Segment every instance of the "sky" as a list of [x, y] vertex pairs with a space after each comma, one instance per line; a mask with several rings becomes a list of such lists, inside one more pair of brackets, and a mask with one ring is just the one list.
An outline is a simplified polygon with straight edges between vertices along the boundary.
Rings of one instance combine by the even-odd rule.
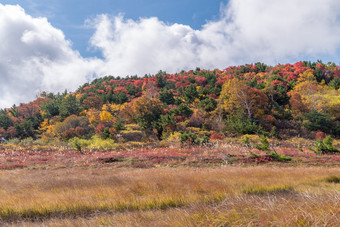
[[240, 65], [248, 63], [263, 62], [270, 65], [292, 63], [302, 60], [333, 62], [339, 65], [340, 49], [340, 1], [336, 0], [214, 0], [128, 0], [98, 0], [94, 1], [84, 0], [44, 0], [0, 0], [0, 108], [5, 108], [25, 102], [31, 101], [42, 91], [52, 92], [73, 91], [84, 83], [101, 76], [110, 75], [118, 76], [154, 74], [161, 70], [173, 73], [198, 67], [206, 69], [223, 69], [231, 65]]

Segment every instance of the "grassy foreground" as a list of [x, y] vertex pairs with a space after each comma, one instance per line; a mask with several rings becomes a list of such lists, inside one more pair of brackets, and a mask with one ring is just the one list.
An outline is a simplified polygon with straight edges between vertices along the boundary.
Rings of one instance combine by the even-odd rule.
[[141, 169], [121, 168], [80, 168], [26, 169], [4, 170], [0, 171], [0, 225], [37, 226], [184, 226], [291, 226], [336, 226], [340, 221], [340, 168], [336, 167], [329, 168], [321, 167], [299, 167], [251, 166], [247, 167], [228, 166], [216, 168], [194, 168], [190, 167]]

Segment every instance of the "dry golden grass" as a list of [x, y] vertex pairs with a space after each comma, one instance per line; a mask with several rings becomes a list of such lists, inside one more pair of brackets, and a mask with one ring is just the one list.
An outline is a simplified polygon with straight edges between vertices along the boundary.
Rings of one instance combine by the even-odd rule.
[[334, 226], [340, 222], [340, 184], [327, 181], [330, 177], [339, 176], [340, 168], [300, 167], [281, 168], [260, 166], [256, 167], [228, 167], [221, 168], [182, 168], [122, 169], [87, 168], [44, 169], [34, 170], [25, 169], [6, 171], [0, 171], [0, 221], [2, 225], [41, 226], [168, 226], [234, 226], [246, 225], [257, 226]]

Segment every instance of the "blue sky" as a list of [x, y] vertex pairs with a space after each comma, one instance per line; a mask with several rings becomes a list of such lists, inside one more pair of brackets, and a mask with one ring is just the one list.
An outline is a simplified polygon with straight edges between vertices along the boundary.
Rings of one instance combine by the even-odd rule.
[[325, 62], [331, 61], [340, 64], [340, 0], [334, 0], [212, 0], [128, 0], [98, 0], [94, 1], [84, 0], [0, 0], [0, 109], [31, 100], [42, 91], [57, 92], [65, 90], [73, 91], [81, 85], [98, 77], [109, 75], [120, 76], [154, 74], [161, 70], [174, 73], [199, 67], [203, 69], [223, 69], [229, 66], [261, 62], [271, 65], [293, 63], [303, 60], [315, 61], [319, 59]]
[[106, 14], [115, 15], [122, 14], [127, 18], [137, 20], [141, 17], [157, 17], [162, 21], [170, 23], [179, 23], [189, 25], [195, 29], [200, 29], [208, 20], [217, 20], [219, 17], [221, 4], [226, 4], [227, 0], [222, 1], [218, 0], [95, 0], [90, 1], [88, 0], [23, 0], [0, 0], [0, 3], [7, 4], [18, 4], [24, 8], [26, 13], [36, 17], [47, 17], [50, 23], [57, 28], [61, 29], [65, 34], [67, 39], [71, 40], [73, 44], [73, 48], [79, 51], [84, 57], [95, 56], [100, 56], [100, 53], [88, 47], [88, 42], [94, 31], [86, 25], [85, 21], [95, 17], [100, 14]]

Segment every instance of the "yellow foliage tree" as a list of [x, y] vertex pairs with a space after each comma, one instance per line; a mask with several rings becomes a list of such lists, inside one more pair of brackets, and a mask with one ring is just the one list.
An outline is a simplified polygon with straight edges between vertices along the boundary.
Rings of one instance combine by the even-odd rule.
[[221, 92], [222, 108], [226, 111], [230, 113], [235, 113], [240, 107], [246, 115], [250, 118], [254, 117], [258, 117], [264, 114], [265, 107], [268, 103], [268, 99], [266, 95], [262, 91], [258, 89], [252, 88], [246, 85], [241, 81], [240, 82], [237, 78], [233, 78], [235, 79], [228, 80], [228, 82], [224, 84]]
[[101, 111], [100, 114], [100, 121], [105, 121], [107, 122], [112, 120], [113, 118], [113, 117], [111, 113], [106, 111]]
[[340, 91], [332, 89], [325, 85], [320, 85], [313, 81], [305, 81], [300, 83], [294, 87], [294, 89], [291, 93], [291, 106], [296, 117], [303, 113], [301, 110], [301, 106], [305, 112], [309, 112], [313, 110], [321, 112], [327, 113], [336, 118], [340, 116]]
[[94, 125], [100, 121], [100, 111], [99, 111], [96, 109], [92, 108], [90, 109], [86, 112], [86, 116], [91, 124]]
[[300, 74], [299, 75], [298, 81], [300, 82], [307, 81], [313, 82], [311, 81], [316, 81], [316, 79], [313, 73], [314, 73], [314, 70], [310, 69], [307, 70], [302, 73]]
[[109, 112], [114, 115], [118, 113], [119, 113], [119, 112], [126, 103], [124, 104], [104, 104], [102, 108], [102, 111], [106, 111]]
[[160, 118], [162, 114], [164, 114], [163, 104], [159, 99], [155, 98], [148, 98], [148, 97], [144, 95], [133, 102], [132, 110], [135, 119], [138, 124], [145, 128], [149, 128], [154, 127], [153, 123], [157, 122]]

